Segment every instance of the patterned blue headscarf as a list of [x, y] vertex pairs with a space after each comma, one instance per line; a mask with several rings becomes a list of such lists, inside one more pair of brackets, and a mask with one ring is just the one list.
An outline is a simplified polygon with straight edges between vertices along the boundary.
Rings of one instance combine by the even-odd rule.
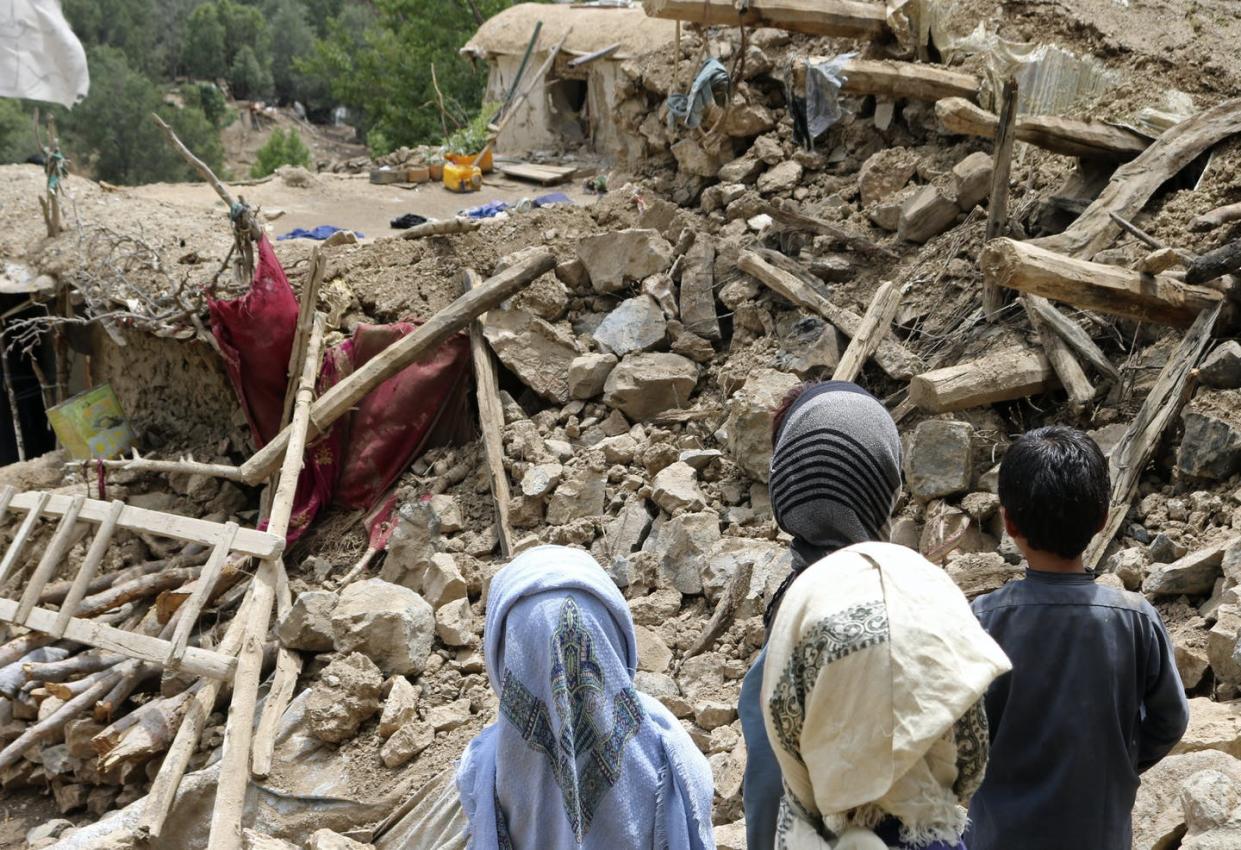
[[473, 850], [556, 848], [711, 850], [715, 847], [711, 822], [712, 778], [708, 763], [676, 719], [660, 703], [634, 688], [638, 648], [631, 616], [623, 596], [600, 566], [586, 552], [546, 545], [522, 554], [495, 576], [489, 590], [485, 633], [485, 658], [491, 685], [500, 698], [499, 717], [470, 743], [458, 769], [457, 784], [469, 825], [469, 847]]

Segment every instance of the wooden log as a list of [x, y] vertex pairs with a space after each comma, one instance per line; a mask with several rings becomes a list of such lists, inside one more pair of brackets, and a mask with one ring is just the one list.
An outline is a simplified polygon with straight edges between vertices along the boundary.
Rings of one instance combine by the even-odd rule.
[[[255, 731], [251, 764], [251, 774], [257, 778], [265, 778], [270, 774], [279, 724], [294, 695], [297, 681], [303, 666], [303, 656], [299, 653], [282, 647], [278, 651], [275, 672]], [[281, 562], [276, 597], [277, 615], [281, 618], [287, 616], [293, 602], [286, 573]]]
[[1235, 221], [1241, 220], [1241, 202], [1219, 207], [1197, 217], [1190, 222], [1190, 229], [1196, 231], [1207, 231]]
[[122, 501], [114, 500], [96, 532], [86, 556], [61, 605], [52, 635], [57, 638], [63, 636], [69, 621], [78, 608], [96, 574], [109, 545], [121, 512], [126, 508]]
[[29, 504], [25, 505], [19, 504], [22, 494], [14, 495], [10, 502], [10, 506], [28, 509], [28, 513], [18, 529], [0, 564], [0, 586], [5, 583], [14, 569], [37, 522], [46, 509], [51, 499], [50, 493], [41, 492], [34, 495]]
[[567, 64], [569, 68], [577, 68], [609, 56], [614, 53], [622, 46], [620, 41], [612, 44], [588, 54], [578, 56], [568, 62]]
[[319, 292], [326, 269], [326, 260], [320, 247], [316, 246], [312, 251], [309, 272], [300, 297], [297, 322], [294, 341], [287, 370], [287, 383], [280, 427], [286, 426], [290, 421], [308, 343], [313, 326]]
[[980, 256], [979, 263], [986, 279], [996, 285], [1031, 293], [1084, 308], [1132, 319], [1180, 327], [1188, 327], [1201, 311], [1221, 301], [1221, 293], [1208, 288], [1184, 284], [1170, 275], [1151, 275], [1123, 268], [1074, 259], [1028, 242], [999, 238], [987, 244]]
[[[163, 460], [134, 457], [136, 458], [108, 459], [91, 462], [102, 464], [105, 469], [117, 469], [130, 472], [143, 473], [176, 474], [197, 474], [235, 481], [244, 481], [239, 467], [223, 464], [205, 463], [189, 460]], [[74, 461], [66, 466], [80, 467], [80, 462]]]
[[763, 207], [762, 211], [771, 217], [774, 222], [787, 229], [808, 231], [826, 236], [859, 253], [894, 258], [892, 252], [869, 239], [850, 232], [838, 226], [818, 218], [803, 213], [788, 206], [778, 206], [772, 202]]
[[1206, 350], [1223, 305], [1218, 303], [1201, 313], [1170, 355], [1167, 362], [1130, 425], [1110, 455], [1109, 468], [1112, 486], [1107, 523], [1084, 553], [1083, 560], [1087, 569], [1093, 569], [1099, 564], [1108, 546], [1124, 524], [1143, 473], [1154, 454], [1165, 430], [1178, 416], [1187, 399], [1192, 372]]
[[0, 695], [8, 699], [14, 699], [29, 683], [23, 667], [29, 663], [40, 663], [61, 661], [68, 657], [71, 650], [64, 647], [44, 646], [34, 648], [18, 659], [10, 663], [0, 667]]
[[[1019, 115], [1016, 120], [1015, 138], [1058, 154], [1077, 157], [1113, 160], [1131, 160], [1147, 149], [1150, 144], [1148, 139], [1132, 131], [1100, 122], [1045, 115]], [[995, 139], [999, 123], [997, 116], [960, 96], [939, 100], [934, 107], [942, 129], [947, 133]]]
[[[0, 751], [0, 770], [6, 769], [13, 764], [29, 749], [50, 739], [63, 730], [66, 723], [87, 709], [115, 683], [123, 671], [115, 669], [94, 683], [92, 687], [67, 702], [47, 718], [31, 726], [20, 736]], [[125, 662], [125, 664], [133, 664], [137, 662]]]
[[195, 627], [203, 609], [214, 591], [229, 555], [238, 527], [234, 521], [225, 524], [225, 532], [214, 548], [210, 558], [197, 580], [193, 591], [185, 603], [178, 609], [181, 613], [178, 625], [172, 636], [166, 665], [174, 668], [178, 666], [186, 651], [191, 633]]
[[1046, 299], [1036, 295], [1027, 294], [1022, 297], [1025, 305], [1053, 330], [1084, 359], [1103, 375], [1113, 381], [1120, 381], [1120, 373], [1098, 346], [1078, 324], [1062, 314]]
[[178, 587], [197, 578], [201, 572], [201, 567], [183, 567], [169, 569], [143, 576], [83, 599], [79, 607], [78, 617], [90, 617], [105, 611], [118, 608], [128, 602], [154, 596], [164, 591]]
[[1055, 386], [1055, 373], [1043, 353], [1021, 348], [1014, 348], [996, 352], [980, 359], [943, 368], [916, 376], [910, 383], [909, 398], [922, 410], [932, 413], [955, 411], [1023, 398], [1049, 390]]
[[[905, 99], [932, 101], [956, 97], [973, 101], [977, 99], [980, 89], [980, 79], [973, 75], [931, 64], [888, 60], [852, 59], [842, 65], [843, 82], [842, 91], [850, 94], [875, 96], [892, 100]], [[797, 62], [793, 69], [793, 85], [796, 92], [803, 93], [808, 64], [818, 64], [832, 60], [830, 56], [812, 56], [805, 62]]]
[[481, 226], [481, 220], [462, 218], [456, 218], [440, 221], [428, 222], [409, 228], [401, 234], [399, 238], [413, 240], [431, 236], [456, 234], [477, 231]]
[[1023, 308], [1057, 377], [1068, 395], [1071, 410], [1079, 414], [1095, 396], [1096, 391], [1065, 341], [1055, 333], [1053, 329], [1023, 300]]
[[85, 496], [79, 495], [73, 497], [68, 508], [62, 516], [52, 538], [45, 548], [44, 553], [29, 580], [20, 600], [16, 616], [16, 622], [24, 625], [38, 600], [39, 596], [51, 577], [54, 570], [61, 565], [62, 559], [68, 550], [75, 532], [79, 515], [86, 500]]
[[1171, 127], [1136, 158], [1116, 169], [1105, 188], [1069, 228], [1061, 233], [1035, 241], [1042, 247], [1078, 258], [1090, 258], [1111, 244], [1121, 229], [1108, 214], [1113, 212], [1132, 221], [1158, 189], [1203, 153], [1224, 139], [1241, 131], [1241, 97], [1220, 103]]
[[170, 697], [155, 699], [136, 709], [98, 733], [90, 742], [98, 755], [100, 771], [110, 772], [127, 763], [142, 762], [167, 750], [196, 689], [202, 686], [200, 682], [192, 688]]
[[[465, 328], [475, 318], [500, 304], [556, 265], [551, 251], [541, 250], [531, 254], [460, 297], [410, 334], [391, 345], [322, 395], [311, 407], [312, 426], [307, 438], [311, 441], [347, 412], [372, 390], [402, 369], [428, 356], [452, 335]], [[242, 465], [244, 480], [257, 484], [276, 470], [288, 446], [291, 429], [286, 428]]]
[[644, 0], [643, 5], [648, 16], [706, 25], [721, 25], [735, 27], [772, 27], [814, 35], [856, 38], [875, 38], [888, 32], [885, 5], [851, 0], [750, 0], [744, 12], [739, 11], [733, 0]]
[[[818, 314], [850, 338], [857, 334], [861, 326], [862, 318], [851, 311], [838, 307], [819, 294], [794, 275], [773, 266], [752, 252], [741, 253], [737, 266], [740, 270], [752, 276], [795, 305]], [[874, 355], [875, 361], [886, 374], [897, 380], [907, 380], [924, 368], [919, 358], [890, 337], [881, 341]]]
[[41, 687], [49, 694], [66, 702], [91, 687], [102, 677], [110, 675], [112, 669], [126, 660], [120, 655], [111, 655], [112, 662], [102, 669], [86, 675], [82, 678], [67, 682], [50, 682], [42, 683]]
[[157, 677], [161, 668], [152, 664], [143, 664], [120, 678], [111, 690], [94, 705], [92, 712], [96, 722], [108, 724], [112, 722], [116, 713], [133, 692], [146, 680]]
[[55, 682], [63, 682], [78, 676], [95, 672], [107, 668], [125, 659], [119, 655], [90, 650], [61, 660], [44, 662], [34, 661], [22, 662], [22, 671], [27, 681], [35, 681], [44, 683]]
[[[1004, 82], [1001, 92], [1001, 106], [993, 152], [993, 165], [991, 187], [988, 204], [988, 217], [985, 235], [985, 242], [1007, 234], [1009, 191], [1012, 157], [1015, 138], [1015, 124], [1017, 116], [1018, 86], [1016, 78], [1010, 78]], [[1003, 305], [1004, 295], [1003, 290], [984, 280], [982, 298], [984, 316], [992, 322]]]
[[1186, 272], [1185, 281], [1189, 284], [1203, 284], [1220, 277], [1241, 271], [1241, 240], [1237, 240], [1201, 255], [1191, 262]]
[[[502, 555], [507, 558], [513, 554], [513, 531], [509, 520], [510, 490], [508, 477], [504, 464], [503, 436], [504, 420], [503, 408], [499, 397], [498, 382], [493, 356], [482, 333], [483, 316], [470, 323], [471, 346], [476, 385], [476, 396], [479, 413], [480, 430], [488, 466], [488, 472], [496, 515], [496, 527]], [[480, 285], [481, 279], [473, 269], [466, 269], [464, 273], [465, 287], [467, 291]]]
[[[139, 563], [114, 572], [96, 575], [85, 587], [83, 596], [102, 592], [112, 586], [167, 568], [169, 561], [164, 559]], [[69, 593], [73, 588], [74, 580], [64, 580], [48, 584], [38, 598], [41, 605], [60, 604], [63, 609]]]
[[56, 641], [49, 635], [33, 632], [11, 640], [0, 647], [0, 670], [23, 659], [29, 653], [47, 646]]
[[[213, 546], [223, 532], [224, 524], [125, 505], [116, 522], [118, 528]], [[235, 551], [262, 558], [280, 554], [284, 547], [283, 539], [267, 532], [244, 528], [238, 531], [234, 545]], [[74, 498], [66, 495], [50, 495], [36, 491], [20, 493], [13, 498], [13, 507], [25, 510], [34, 509], [44, 496], [48, 496], [42, 512], [55, 516], [63, 515]], [[112, 506], [107, 502], [88, 499], [82, 507], [79, 520], [98, 524], [108, 517]]]
[[880, 343], [890, 333], [890, 327], [899, 306], [903, 290], [896, 281], [886, 281], [877, 290], [857, 330], [839, 361], [833, 375], [833, 380], [855, 382], [866, 361], [874, 354]]

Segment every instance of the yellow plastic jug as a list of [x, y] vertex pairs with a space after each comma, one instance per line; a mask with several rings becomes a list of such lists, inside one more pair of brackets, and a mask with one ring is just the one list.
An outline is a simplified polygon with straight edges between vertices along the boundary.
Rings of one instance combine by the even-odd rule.
[[450, 191], [461, 193], [477, 191], [481, 189], [482, 183], [482, 172], [480, 168], [469, 165], [460, 165], [449, 162], [443, 166], [443, 186]]

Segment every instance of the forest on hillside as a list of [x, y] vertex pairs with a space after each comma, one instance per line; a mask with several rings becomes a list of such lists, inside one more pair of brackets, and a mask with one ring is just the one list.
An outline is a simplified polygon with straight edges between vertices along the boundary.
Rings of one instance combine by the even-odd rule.
[[21, 162], [37, 152], [31, 119], [36, 108], [55, 117], [65, 155], [100, 179], [125, 184], [191, 179], [186, 166], [167, 148], [149, 113], [160, 113], [207, 163], [218, 167], [224, 157], [218, 131], [238, 118], [230, 100], [255, 100], [284, 105], [301, 104], [309, 121], [330, 122], [336, 107], [345, 107], [345, 119], [376, 155], [402, 145], [437, 144], [443, 134], [431, 76], [432, 63], [450, 115], [462, 124], [477, 112], [487, 71], [456, 54], [480, 23], [515, 0], [61, 0], [65, 15], [86, 49], [91, 79], [90, 95], [71, 110], [0, 98], [0, 162]]

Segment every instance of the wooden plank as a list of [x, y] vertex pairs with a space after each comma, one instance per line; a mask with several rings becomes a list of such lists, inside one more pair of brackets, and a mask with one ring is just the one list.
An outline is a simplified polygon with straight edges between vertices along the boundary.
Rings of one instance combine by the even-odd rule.
[[1071, 410], [1079, 414], [1095, 396], [1096, 391], [1065, 341], [1053, 331], [1050, 326], [1023, 300], [1023, 308], [1055, 373], [1068, 396]]
[[[70, 640], [162, 666], [168, 653], [169, 642], [159, 638], [128, 631], [94, 621], [75, 617], [71, 619], [63, 635], [64, 639]], [[235, 667], [235, 660], [212, 651], [189, 647], [183, 660], [182, 669], [195, 675], [224, 679], [231, 677]], [[51, 633], [56, 627], [57, 613], [35, 606], [31, 611], [26, 626], [40, 632]], [[15, 600], [0, 598], [0, 620], [13, 622], [19, 605]]]
[[60, 608], [54, 628], [50, 632], [57, 640], [63, 636], [70, 620], [87, 591], [96, 574], [109, 545], [121, 512], [126, 507], [123, 501], [115, 500], [110, 503], [109, 510], [96, 532], [85, 558]]
[[238, 530], [238, 524], [231, 521], [225, 524], [223, 536], [216, 544], [208, 561], [198, 579], [190, 596], [181, 606], [179, 622], [171, 638], [169, 651], [165, 664], [174, 668], [179, 666], [187, 649], [189, 640], [198, 620], [218, 581]]
[[508, 177], [538, 183], [542, 185], [554, 185], [569, 181], [578, 170], [574, 168], [558, 168], [554, 169], [526, 164], [518, 164], [508, 165], [497, 165], [498, 170]]
[[446, 235], [470, 232], [478, 230], [481, 226], [481, 221], [467, 218], [454, 218], [447, 220], [428, 222], [409, 228], [402, 233], [400, 238], [412, 240], [437, 235]]
[[[47, 492], [38, 492], [33, 494], [18, 494], [13, 496], [10, 502], [11, 507], [25, 508], [28, 512], [0, 564], [0, 585], [4, 584], [20, 557], [37, 522], [46, 510], [51, 498]], [[18, 501], [25, 495], [31, 495], [28, 504], [22, 504]], [[64, 497], [67, 503], [70, 498]]]
[[839, 361], [833, 375], [833, 380], [854, 382], [866, 361], [874, 354], [880, 343], [888, 334], [901, 300], [902, 290], [897, 281], [887, 281], [877, 290], [857, 330]]
[[1214, 306], [1223, 296], [1213, 289], [1187, 285], [1169, 275], [1151, 275], [1128, 269], [1074, 259], [1039, 246], [1035, 243], [999, 238], [988, 243], [978, 259], [985, 279], [996, 285], [1031, 293], [1080, 307], [1131, 319], [1181, 327], [1188, 327], [1203, 310]]
[[[988, 205], [988, 217], [985, 235], [985, 242], [1006, 234], [1008, 225], [1008, 208], [1010, 179], [1018, 96], [1018, 84], [1013, 77], [1003, 83], [998, 131], [994, 142], [992, 179]], [[984, 315], [988, 321], [994, 321], [999, 310], [1003, 306], [1004, 294], [1002, 290], [984, 279], [982, 297]]]
[[[223, 534], [224, 524], [126, 505], [117, 520], [117, 527], [128, 530], [148, 532], [155, 535], [213, 546]], [[262, 558], [278, 555], [284, 550], [284, 540], [272, 533], [243, 528], [238, 531], [234, 544], [234, 551], [244, 554]], [[112, 509], [109, 503], [88, 498], [82, 508], [79, 520], [97, 524], [102, 523]], [[50, 495], [42, 512], [52, 515], [63, 515], [74, 498], [67, 495]], [[47, 494], [40, 491], [30, 491], [14, 495], [12, 507], [29, 511]]]
[[739, 27], [772, 27], [814, 35], [856, 38], [874, 38], [888, 33], [885, 5], [854, 0], [749, 0], [742, 13], [733, 0], [644, 0], [643, 6], [648, 16], [700, 24]]
[[[910, 99], [932, 101], [955, 97], [976, 100], [980, 90], [980, 79], [976, 76], [931, 64], [888, 60], [852, 59], [842, 65], [843, 91], [850, 94], [875, 96], [888, 99]], [[819, 64], [832, 60], [831, 56], [813, 56], [804, 62], [797, 62], [793, 69], [794, 90], [800, 94], [804, 89], [808, 64]]]
[[1124, 524], [1133, 498], [1137, 492], [1142, 473], [1153, 456], [1165, 430], [1177, 417], [1187, 398], [1191, 373], [1204, 353], [1223, 307], [1222, 303], [1216, 303], [1213, 307], [1202, 312], [1177, 345], [1126, 432], [1111, 453], [1109, 463], [1112, 488], [1107, 523], [1091, 543], [1082, 559], [1087, 569], [1093, 569], [1101, 560], [1108, 546]]
[[[863, 319], [851, 311], [836, 306], [794, 275], [767, 262], [752, 252], [741, 253], [737, 266], [742, 271], [752, 276], [797, 306], [816, 313], [851, 338], [859, 332]], [[875, 361], [886, 374], [897, 380], [908, 380], [924, 368], [919, 358], [889, 337], [881, 341], [874, 354]]]
[[[1101, 122], [1046, 115], [1019, 115], [1016, 120], [1015, 138], [1061, 155], [1112, 160], [1129, 160], [1141, 154], [1150, 144], [1148, 139], [1132, 131]], [[990, 138], [996, 137], [999, 118], [961, 96], [941, 99], [935, 105], [937, 119], [945, 133]]]
[[614, 53], [621, 47], [621, 43], [617, 42], [591, 53], [576, 57], [567, 63], [569, 68], [576, 68], [606, 57]]
[[[473, 319], [500, 304], [555, 266], [555, 256], [548, 250], [538, 250], [490, 278], [481, 286], [465, 294], [437, 313], [413, 332], [390, 346], [323, 394], [311, 408], [311, 428], [307, 438], [311, 441], [351, 409], [374, 388], [405, 367], [428, 356], [452, 335], [465, 328]], [[278, 467], [291, 435], [291, 427], [284, 429], [242, 466], [246, 482], [260, 483]]]
[[1022, 299], [1025, 304], [1065, 340], [1074, 350], [1097, 370], [1112, 381], [1120, 381], [1120, 373], [1098, 346], [1078, 324], [1062, 314], [1050, 301], [1037, 295], [1025, 294]]
[[1022, 348], [1000, 350], [983, 358], [939, 369], [916, 376], [910, 383], [909, 397], [920, 409], [932, 413], [956, 411], [1022, 398], [1046, 391], [1055, 385], [1055, 374], [1046, 357], [1040, 352]]
[[21, 598], [16, 615], [15, 622], [25, 625], [31, 611], [36, 604], [43, 589], [51, 577], [53, 572], [60, 564], [72, 543], [79, 516], [86, 500], [84, 495], [73, 496], [68, 508], [62, 517], [52, 538], [45, 548], [43, 555], [29, 580]]
[[[513, 533], [509, 518], [510, 486], [504, 463], [503, 435], [504, 421], [503, 407], [499, 397], [498, 380], [492, 353], [483, 335], [483, 316], [471, 323], [471, 346], [476, 384], [476, 395], [479, 413], [480, 429], [488, 466], [489, 479], [496, 513], [496, 525], [502, 556], [511, 557], [513, 553]], [[479, 286], [481, 279], [473, 269], [466, 269], [464, 273], [466, 290]]]

